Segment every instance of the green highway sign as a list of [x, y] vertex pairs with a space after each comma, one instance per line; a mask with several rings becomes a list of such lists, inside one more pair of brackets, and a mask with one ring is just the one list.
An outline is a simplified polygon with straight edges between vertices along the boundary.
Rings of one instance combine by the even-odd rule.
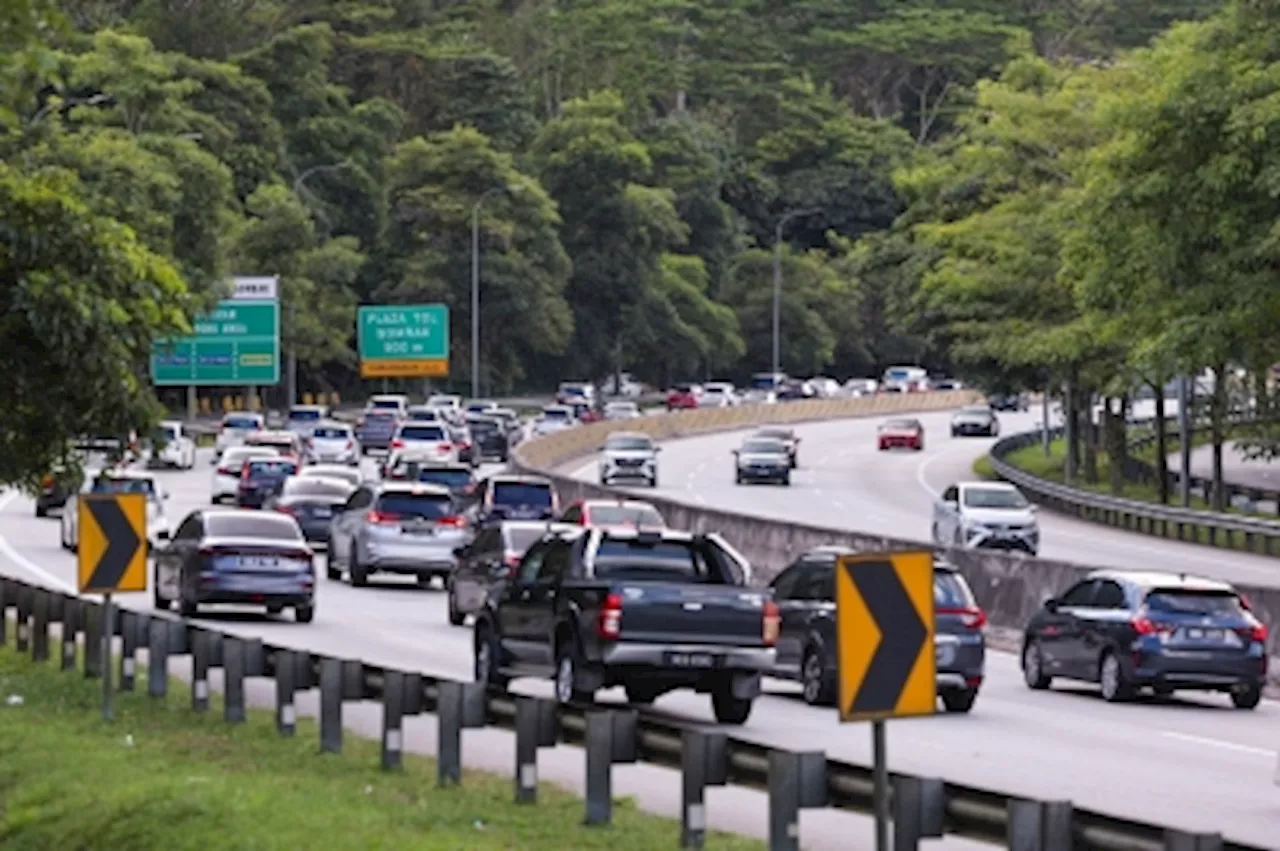
[[423, 305], [367, 306], [359, 307], [357, 335], [362, 377], [442, 377], [448, 375], [449, 359], [449, 308], [442, 304]]
[[274, 385], [280, 382], [280, 319], [278, 302], [262, 300], [229, 300], [221, 302], [210, 315], [198, 319], [193, 323], [194, 335], [173, 340], [157, 341], [152, 354], [151, 367], [153, 381], [156, 386], [191, 386]]

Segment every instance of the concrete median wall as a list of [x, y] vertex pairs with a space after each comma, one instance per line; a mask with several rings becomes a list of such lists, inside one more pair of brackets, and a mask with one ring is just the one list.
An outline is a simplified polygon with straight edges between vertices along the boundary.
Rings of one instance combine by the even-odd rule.
[[[556, 470], [572, 460], [596, 454], [608, 434], [615, 431], [642, 431], [660, 440], [748, 428], [752, 426], [947, 410], [974, 402], [974, 394], [959, 392], [879, 396], [860, 399], [822, 400], [673, 413], [620, 422], [593, 424], [526, 442], [512, 456], [513, 468], [551, 478], [565, 503], [578, 499], [617, 498], [619, 491], [564, 476]], [[939, 548], [929, 543], [777, 521], [765, 516], [753, 516], [705, 508], [656, 496], [648, 497], [673, 528], [720, 533], [752, 563], [755, 583], [766, 584], [805, 550], [824, 545], [841, 545], [862, 552]], [[943, 554], [964, 573], [993, 626], [1020, 630], [1045, 599], [1057, 595], [1097, 567], [1003, 553], [946, 548]], [[1280, 623], [1280, 589], [1240, 586], [1251, 602], [1255, 614], [1271, 628], [1270, 651], [1275, 656], [1277, 646], [1276, 625]], [[1135, 563], [1134, 568], [1151, 567]]]

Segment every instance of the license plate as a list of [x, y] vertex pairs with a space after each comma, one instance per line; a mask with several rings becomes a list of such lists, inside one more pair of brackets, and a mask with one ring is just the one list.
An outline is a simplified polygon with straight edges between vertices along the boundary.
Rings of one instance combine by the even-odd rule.
[[1224, 638], [1224, 631], [1220, 629], [1190, 628], [1184, 629], [1184, 639], [1192, 641], [1204, 641], [1221, 642]]
[[718, 667], [721, 663], [723, 657], [709, 653], [669, 653], [665, 655], [665, 663], [671, 667], [684, 668], [707, 669]]
[[273, 571], [282, 568], [281, 560], [277, 557], [271, 556], [246, 556], [228, 556], [221, 559], [221, 566], [232, 569], [249, 570], [260, 570]]
[[318, 518], [330, 518], [332, 515], [332, 510], [328, 506], [314, 509], [314, 516]]

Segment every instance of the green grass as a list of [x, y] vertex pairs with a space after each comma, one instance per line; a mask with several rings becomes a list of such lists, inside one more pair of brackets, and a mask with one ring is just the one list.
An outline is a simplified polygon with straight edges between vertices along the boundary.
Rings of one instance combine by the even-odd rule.
[[[176, 681], [167, 702], [132, 693], [118, 695], [116, 721], [104, 722], [100, 716], [101, 683], [0, 648], [0, 847], [19, 849], [130, 849], [272, 851], [371, 849], [454, 851], [458, 849], [613, 849], [619, 851], [673, 848], [680, 831], [675, 821], [641, 813], [629, 798], [617, 802], [611, 828], [585, 828], [583, 802], [565, 791], [543, 785], [536, 806], [515, 806], [511, 780], [467, 771], [460, 788], [438, 789], [431, 760], [406, 754], [404, 771], [389, 773], [378, 768], [378, 744], [347, 734], [342, 755], [320, 755], [315, 724], [300, 718], [295, 739], [277, 735], [271, 713], [252, 710], [247, 725], [226, 725], [218, 698], [207, 715], [188, 710], [189, 689]], [[764, 849], [762, 841], [711, 833], [708, 848]], [[23, 697], [20, 706], [6, 703], [11, 694]]]

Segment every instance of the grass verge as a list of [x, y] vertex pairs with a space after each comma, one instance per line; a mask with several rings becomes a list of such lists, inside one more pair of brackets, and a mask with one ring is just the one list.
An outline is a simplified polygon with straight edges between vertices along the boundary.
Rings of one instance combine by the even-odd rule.
[[[319, 755], [315, 724], [300, 718], [296, 738], [279, 737], [270, 712], [252, 711], [247, 725], [225, 725], [218, 699], [208, 714], [194, 714], [185, 705], [186, 689], [174, 687], [168, 703], [132, 693], [118, 695], [116, 721], [107, 724], [100, 717], [101, 683], [0, 648], [0, 847], [32, 849], [84, 848], [230, 850], [420, 849], [427, 851], [466, 849], [614, 849], [618, 851], [673, 848], [680, 832], [677, 822], [640, 812], [629, 798], [617, 802], [611, 828], [582, 827], [583, 804], [575, 795], [543, 785], [536, 806], [515, 806], [510, 779], [468, 771], [460, 788], [437, 789], [432, 760], [406, 754], [403, 772], [387, 773], [378, 768], [378, 743], [347, 735], [342, 755]], [[764, 842], [721, 834], [708, 835], [708, 848], [764, 849]]]

